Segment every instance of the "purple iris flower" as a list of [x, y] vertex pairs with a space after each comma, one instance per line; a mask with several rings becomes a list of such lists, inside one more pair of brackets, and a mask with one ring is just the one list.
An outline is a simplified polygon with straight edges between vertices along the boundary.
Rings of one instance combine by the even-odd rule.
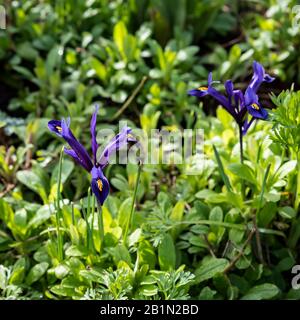
[[[268, 116], [267, 110], [263, 108], [259, 102], [257, 92], [261, 84], [264, 82], [270, 83], [275, 79], [266, 73], [262, 65], [255, 61], [253, 63], [253, 76], [244, 94], [241, 90], [235, 90], [231, 80], [227, 80], [224, 85], [226, 93], [226, 96], [221, 93], [212, 86], [215, 81], [212, 80], [212, 73], [209, 73], [207, 86], [202, 86], [196, 89], [188, 91], [188, 94], [199, 97], [200, 98], [206, 95], [209, 95], [216, 99], [231, 115], [242, 129], [244, 135], [245, 134], [255, 119], [261, 119], [266, 120]], [[248, 121], [247, 113], [253, 117]]]
[[98, 161], [97, 156], [98, 145], [96, 139], [96, 122], [98, 110], [98, 105], [92, 116], [90, 124], [91, 138], [91, 143], [93, 158], [90, 157], [87, 151], [75, 137], [69, 127], [70, 125], [70, 119], [64, 120], [52, 120], [48, 122], [48, 129], [61, 137], [69, 144], [70, 148], [64, 148], [64, 152], [75, 160], [75, 162], [82, 166], [87, 171], [90, 173], [92, 178], [91, 183], [91, 188], [101, 206], [106, 199], [109, 193], [109, 183], [103, 172], [103, 170], [109, 162], [109, 157], [129, 142], [137, 142], [131, 134], [132, 130], [128, 127], [124, 127], [108, 144], [104, 149]]

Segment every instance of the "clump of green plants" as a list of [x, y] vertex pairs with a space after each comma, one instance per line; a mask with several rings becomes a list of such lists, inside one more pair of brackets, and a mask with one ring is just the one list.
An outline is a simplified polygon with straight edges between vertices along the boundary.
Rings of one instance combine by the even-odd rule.
[[[238, 299], [300, 299], [300, 291], [291, 288], [291, 270], [299, 260], [300, 219], [299, 214], [300, 133], [297, 49], [298, 44], [296, 16], [292, 9], [296, 1], [230, 2], [226, 1], [84, 0], [47, 1], [15, 1], [7, 10], [7, 28], [0, 31], [0, 59], [2, 67], [0, 80], [0, 299], [73, 299], [77, 300], [122, 299], [172, 300], [177, 299], [223, 300]], [[151, 165], [142, 161], [127, 164], [109, 163], [113, 152], [126, 146], [147, 147], [136, 132], [139, 127], [143, 134], [150, 134], [152, 129], [161, 129], [172, 132], [203, 130], [203, 145], [191, 144], [194, 149], [202, 148], [201, 156], [192, 154], [190, 162]], [[101, 129], [109, 130], [110, 134], [104, 138]], [[164, 149], [159, 147], [155, 152], [160, 157]], [[127, 123], [119, 126], [121, 120]]]

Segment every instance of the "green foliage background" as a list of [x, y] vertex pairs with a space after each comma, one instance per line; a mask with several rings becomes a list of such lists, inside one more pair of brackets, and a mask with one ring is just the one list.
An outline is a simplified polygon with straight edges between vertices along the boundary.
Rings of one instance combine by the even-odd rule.
[[[238, 1], [216, 0], [43, 0], [1, 1], [7, 12], [7, 30], [0, 30], [0, 294], [1, 299], [272, 299], [300, 299], [300, 290], [291, 289], [291, 269], [299, 260], [300, 221], [299, 216], [300, 163], [299, 150], [300, 123], [299, 112], [299, 53], [300, 27], [293, 9], [297, 2], [292, 0]], [[101, 105], [97, 129], [108, 127], [118, 131], [118, 120], [124, 120], [134, 128], [141, 128], [146, 132], [156, 128], [177, 130], [202, 128], [205, 134], [204, 167], [198, 175], [186, 175], [186, 165], [143, 165], [137, 195], [137, 203], [127, 241], [123, 241], [133, 196], [138, 169], [135, 165], [111, 165], [105, 171], [113, 189], [103, 208], [104, 242], [101, 246], [97, 209], [88, 193], [89, 176], [65, 156], [59, 163], [62, 142], [47, 130], [48, 120], [71, 116], [71, 128], [83, 144], [89, 145], [89, 123], [94, 103]], [[206, 82], [208, 72], [213, 70], [214, 78], [223, 81], [230, 78], [243, 90], [248, 84], [253, 60], [259, 61], [277, 79], [271, 86], [273, 94], [270, 100], [266, 85], [260, 91], [261, 100], [267, 108], [273, 108], [268, 121], [257, 122], [245, 137], [245, 164], [240, 164], [236, 126], [228, 114], [208, 98], [200, 103], [187, 95], [187, 91]], [[57, 215], [62, 237], [59, 244], [57, 234]], [[246, 189], [246, 200], [241, 197], [242, 184]], [[59, 171], [62, 185], [58, 189]]]

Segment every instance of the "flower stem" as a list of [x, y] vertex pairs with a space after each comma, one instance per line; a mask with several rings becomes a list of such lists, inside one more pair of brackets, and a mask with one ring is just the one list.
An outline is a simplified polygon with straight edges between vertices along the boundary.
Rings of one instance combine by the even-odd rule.
[[240, 152], [240, 161], [243, 165], [244, 160], [243, 149], [243, 135], [242, 128], [243, 127], [239, 126], [239, 136]]
[[91, 240], [92, 250], [95, 251], [94, 238], [94, 223], [95, 209], [95, 205], [96, 199], [95, 201], [95, 196], [96, 195], [92, 194], [92, 214], [91, 231]]
[[102, 251], [104, 244], [104, 230], [103, 215], [102, 208], [101, 204], [97, 201], [98, 209], [98, 228], [100, 244], [100, 252]]
[[135, 203], [140, 177], [142, 166], [141, 162], [138, 166], [138, 170], [136, 180], [135, 187], [134, 191], [133, 196], [130, 213], [126, 226], [123, 239], [123, 243], [126, 244], [127, 236], [128, 236], [128, 232], [131, 227], [133, 222], [133, 218]]
[[60, 197], [61, 199], [60, 189], [61, 181], [62, 169], [63, 155], [64, 153], [62, 148], [60, 155], [58, 171], [57, 193], [57, 197], [56, 210], [56, 217], [57, 237], [57, 241], [58, 257], [61, 262], [63, 259], [63, 240], [60, 228], [61, 209], [60, 208]]
[[[243, 126], [239, 125], [239, 137], [240, 153], [240, 161], [242, 165], [244, 162], [243, 144], [243, 132], [242, 127]], [[242, 198], [245, 199], [245, 187], [243, 179], [241, 182], [241, 188]]]
[[300, 199], [299, 200], [300, 192], [300, 151], [298, 151], [296, 155], [297, 163], [297, 169], [296, 192], [294, 207], [296, 211], [298, 210]]

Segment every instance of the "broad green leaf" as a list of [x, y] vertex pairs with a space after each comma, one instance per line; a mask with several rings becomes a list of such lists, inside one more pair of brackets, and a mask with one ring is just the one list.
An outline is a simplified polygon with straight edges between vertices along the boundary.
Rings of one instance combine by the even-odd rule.
[[217, 292], [216, 290], [212, 290], [211, 288], [207, 286], [208, 287], [204, 287], [201, 291], [199, 295], [199, 300], [213, 300], [215, 295]]
[[276, 176], [278, 180], [280, 180], [287, 176], [288, 174], [296, 168], [297, 162], [296, 160], [292, 160], [288, 161], [281, 166], [276, 173]]
[[27, 211], [23, 208], [16, 211], [14, 217], [14, 222], [17, 227], [25, 233], [26, 232], [27, 222]]
[[248, 165], [244, 164], [234, 163], [235, 164], [230, 164], [227, 168], [241, 179], [245, 180], [256, 185], [257, 183], [255, 176], [252, 170]]
[[37, 50], [33, 48], [32, 43], [28, 42], [24, 42], [19, 45], [18, 46], [16, 50], [17, 50], [18, 54], [19, 55], [23, 58], [25, 59], [34, 61], [38, 56], [39, 55]]
[[46, 262], [42, 262], [42, 263], [37, 264], [31, 268], [26, 278], [26, 284], [29, 285], [37, 281], [44, 275], [47, 270], [49, 266], [50, 265]]
[[[61, 183], [64, 184], [72, 172], [74, 168], [74, 161], [69, 160], [67, 159], [63, 159], [61, 171]], [[52, 172], [51, 179], [51, 185], [57, 183], [58, 172], [59, 168], [59, 163], [54, 169]]]
[[52, 205], [43, 205], [37, 210], [35, 214], [31, 219], [28, 224], [28, 227], [37, 227], [42, 224], [50, 218], [52, 211], [54, 214], [54, 206]]
[[121, 228], [122, 226], [123, 231], [125, 230], [123, 229], [127, 226], [129, 217], [130, 216], [130, 212], [132, 204], [132, 198], [130, 197], [131, 198], [127, 198], [121, 205], [119, 209], [118, 216], [118, 223]]
[[139, 263], [141, 265], [145, 264], [149, 265], [149, 270], [154, 269], [154, 268], [156, 264], [156, 255], [153, 247], [151, 243], [147, 240], [142, 240], [144, 241], [140, 242], [138, 249]]
[[180, 222], [182, 219], [184, 210], [185, 202], [183, 200], [179, 200], [181, 201], [178, 201], [172, 210], [171, 214], [170, 215], [170, 219], [175, 222]]
[[55, 275], [58, 279], [62, 279], [69, 273], [69, 269], [66, 265], [62, 264], [61, 264], [57, 266], [56, 266], [54, 270]]
[[115, 264], [118, 264], [120, 262], [126, 262], [129, 266], [131, 263], [131, 258], [128, 249], [122, 244], [120, 244], [113, 248], [112, 248], [111, 252], [113, 256], [113, 258], [115, 262]]
[[158, 257], [160, 268], [161, 270], [168, 271], [173, 270], [175, 269], [176, 255], [175, 247], [173, 241], [173, 240], [170, 234], [166, 233], [164, 237], [159, 245], [158, 250]]
[[284, 218], [288, 219], [292, 219], [292, 218], [296, 217], [296, 213], [295, 209], [291, 208], [293, 207], [286, 206], [284, 207], [282, 207], [278, 208], [278, 211], [281, 217], [282, 216]]
[[223, 194], [217, 193], [213, 191], [208, 189], [203, 189], [205, 190], [200, 191], [197, 193], [196, 193], [195, 197], [200, 199], [204, 199], [208, 202], [213, 203], [218, 203], [227, 202], [227, 199], [225, 194]]
[[[172, 210], [170, 216], [170, 220], [176, 222], [181, 222], [183, 217], [185, 202], [181, 200], [179, 201], [178, 201]], [[177, 226], [173, 228], [172, 227], [171, 233], [174, 238], [176, 238], [180, 232], [181, 228], [181, 226]]]
[[38, 194], [42, 199], [45, 203], [49, 202], [48, 201], [47, 194], [43, 186], [43, 183], [38, 175], [32, 171], [23, 170], [17, 172], [17, 179], [27, 187]]
[[68, 256], [77, 257], [82, 256], [86, 256], [88, 253], [88, 251], [86, 247], [78, 245], [71, 245], [66, 251], [66, 255]]
[[275, 284], [266, 283], [265, 284], [259, 285], [251, 288], [241, 299], [244, 300], [264, 300], [271, 299], [277, 295], [280, 291], [277, 286], [273, 285]]
[[124, 22], [123, 21], [119, 21], [115, 26], [113, 32], [113, 37], [114, 41], [116, 44], [118, 49], [124, 58], [125, 58], [124, 46], [125, 40], [126, 39], [128, 34], [127, 29]]
[[9, 283], [15, 285], [20, 285], [23, 281], [25, 276], [26, 268], [26, 259], [24, 258], [20, 258], [15, 264], [13, 268], [13, 270], [9, 280]]
[[150, 284], [149, 285], [145, 285], [141, 286], [140, 290], [139, 290], [141, 294], [147, 297], [150, 297], [156, 295], [158, 293], [158, 289], [156, 285]]
[[105, 81], [106, 81], [107, 73], [105, 65], [100, 61], [97, 58], [93, 57], [90, 60], [90, 65], [91, 69], [95, 71], [100, 80]]
[[221, 258], [212, 258], [204, 261], [199, 268], [197, 268], [195, 272], [196, 278], [196, 282], [199, 283], [214, 277], [216, 275], [223, 272], [229, 264], [228, 260]]
[[273, 202], [267, 202], [265, 206], [258, 212], [257, 218], [257, 222], [259, 227], [267, 227], [270, 222], [275, 218], [277, 210], [277, 207], [275, 203]]
[[213, 208], [210, 212], [209, 216], [209, 220], [218, 221], [223, 221], [223, 212], [221, 208], [222, 207], [217, 206]]
[[131, 247], [135, 245], [140, 240], [142, 232], [142, 229], [138, 228], [133, 232], [131, 233], [128, 239], [129, 241], [129, 247]]

